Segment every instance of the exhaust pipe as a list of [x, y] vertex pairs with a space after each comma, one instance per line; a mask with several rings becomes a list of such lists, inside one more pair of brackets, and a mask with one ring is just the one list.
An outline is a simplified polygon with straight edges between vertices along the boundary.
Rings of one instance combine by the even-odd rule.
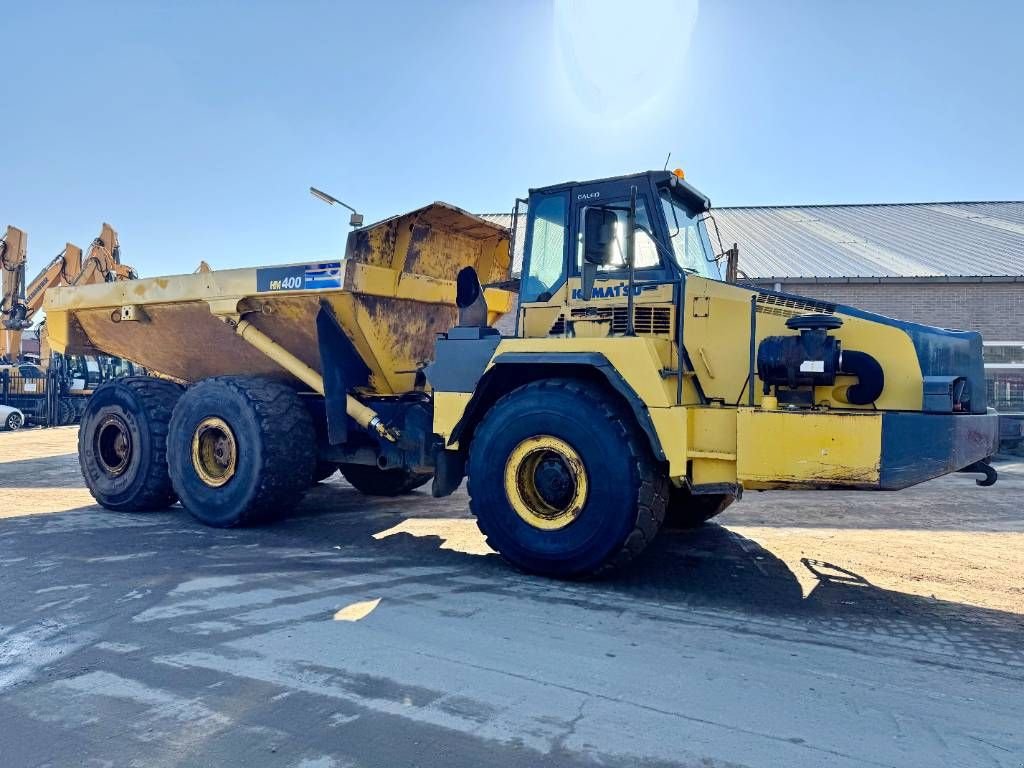
[[462, 327], [486, 327], [488, 323], [488, 310], [481, 285], [476, 270], [472, 267], [465, 267], [458, 273], [456, 283], [456, 303], [458, 310], [458, 325]]

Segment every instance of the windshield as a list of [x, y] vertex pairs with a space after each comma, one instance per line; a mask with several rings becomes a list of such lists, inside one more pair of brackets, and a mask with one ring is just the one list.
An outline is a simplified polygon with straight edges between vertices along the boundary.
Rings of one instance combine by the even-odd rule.
[[692, 212], [681, 203], [673, 199], [669, 191], [663, 188], [661, 195], [664, 212], [676, 262], [684, 270], [712, 279], [721, 280], [721, 273], [699, 212]]

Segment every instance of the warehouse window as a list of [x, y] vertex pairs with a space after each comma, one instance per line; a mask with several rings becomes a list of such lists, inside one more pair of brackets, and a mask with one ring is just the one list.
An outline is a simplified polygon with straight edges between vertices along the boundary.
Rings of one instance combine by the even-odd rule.
[[553, 195], [539, 200], [536, 204], [529, 236], [528, 268], [521, 285], [521, 301], [547, 301], [551, 293], [565, 278], [565, 256], [567, 213], [567, 201], [564, 195]]

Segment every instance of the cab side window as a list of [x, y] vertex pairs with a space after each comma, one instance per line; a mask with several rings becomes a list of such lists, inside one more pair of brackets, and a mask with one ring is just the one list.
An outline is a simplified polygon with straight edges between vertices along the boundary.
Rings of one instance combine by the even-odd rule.
[[550, 293], [565, 279], [565, 250], [567, 234], [567, 198], [562, 194], [539, 199], [536, 205], [529, 235], [528, 267], [520, 288], [522, 301], [544, 301], [550, 298]]
[[[637, 197], [637, 207], [634, 262], [637, 270], [661, 266], [656, 244], [648, 233], [653, 231], [643, 197]], [[617, 271], [626, 269], [626, 242], [627, 222], [628, 216], [626, 210], [617, 211], [616, 242], [611, 263], [598, 267], [600, 272]], [[583, 241], [585, 228], [583, 223], [588, 207], [583, 207], [580, 211], [576, 259], [576, 273], [579, 273], [582, 265]], [[606, 205], [626, 209], [630, 201], [624, 199], [610, 202]]]

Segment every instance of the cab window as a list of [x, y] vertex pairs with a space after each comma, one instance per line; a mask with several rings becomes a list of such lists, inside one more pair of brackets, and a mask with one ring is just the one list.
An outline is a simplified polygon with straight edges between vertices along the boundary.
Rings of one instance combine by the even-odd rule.
[[662, 190], [662, 204], [668, 228], [674, 256], [677, 263], [683, 270], [716, 280], [721, 280], [721, 273], [701, 217], [701, 212], [690, 211], [681, 204], [673, 199], [667, 190]]
[[527, 271], [521, 283], [521, 301], [545, 301], [550, 298], [550, 294], [565, 278], [565, 254], [567, 222], [567, 198], [561, 194], [542, 198], [535, 204], [528, 237]]
[[[638, 197], [637, 201], [634, 263], [637, 270], [660, 266], [660, 259], [655, 242], [648, 233], [653, 231], [643, 197]], [[613, 250], [611, 263], [597, 267], [600, 272], [619, 271], [627, 268], [625, 255], [628, 220], [627, 208], [629, 204], [628, 198], [608, 203], [604, 207], [623, 208], [615, 211], [617, 219], [616, 230], [616, 246]], [[589, 206], [580, 209], [576, 256], [576, 273], [580, 273], [583, 257], [584, 220]]]

